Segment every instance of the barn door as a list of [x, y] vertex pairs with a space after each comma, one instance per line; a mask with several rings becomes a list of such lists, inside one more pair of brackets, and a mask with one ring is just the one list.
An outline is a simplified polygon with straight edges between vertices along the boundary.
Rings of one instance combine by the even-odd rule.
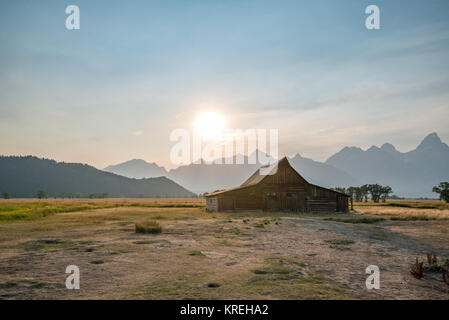
[[274, 192], [266, 192], [265, 195], [265, 209], [268, 211], [279, 211], [279, 194]]
[[296, 212], [298, 211], [299, 203], [298, 194], [296, 193], [286, 193], [286, 206], [284, 209], [285, 211]]

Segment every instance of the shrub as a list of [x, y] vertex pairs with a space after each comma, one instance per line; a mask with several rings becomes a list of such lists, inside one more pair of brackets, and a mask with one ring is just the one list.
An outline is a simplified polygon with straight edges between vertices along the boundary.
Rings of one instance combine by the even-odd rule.
[[201, 251], [197, 250], [193, 251], [192, 251], [188, 254], [191, 256], [204, 256], [204, 255]]
[[415, 278], [420, 279], [423, 277], [424, 273], [424, 262], [419, 262], [417, 257], [416, 260], [414, 264], [412, 264], [410, 272]]
[[442, 273], [443, 282], [447, 284], [448, 286], [449, 284], [449, 259], [447, 259], [444, 265], [445, 268], [444, 269]]
[[135, 232], [138, 233], [149, 233], [154, 234], [161, 233], [162, 231], [162, 227], [158, 222], [149, 220], [151, 221], [145, 221], [136, 223], [135, 226]]
[[442, 272], [444, 275], [444, 271], [446, 270], [446, 264], [440, 263], [438, 263], [438, 260], [436, 255], [434, 255], [427, 253], [427, 261], [428, 263], [424, 265], [424, 271], [427, 272]]
[[433, 255], [429, 253], [427, 253], [427, 260], [429, 265], [437, 264], [438, 263], [436, 255]]

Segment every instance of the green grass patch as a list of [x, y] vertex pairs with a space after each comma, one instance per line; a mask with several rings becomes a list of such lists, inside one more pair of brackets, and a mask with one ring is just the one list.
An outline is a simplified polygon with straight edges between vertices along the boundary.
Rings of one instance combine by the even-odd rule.
[[341, 238], [337, 239], [333, 239], [325, 240], [326, 243], [336, 245], [348, 245], [353, 244], [356, 242], [353, 240], [344, 238]]
[[395, 221], [427, 221], [436, 220], [436, 218], [435, 217], [421, 216], [396, 216], [394, 217], [390, 217], [390, 220]]
[[0, 204], [0, 222], [26, 221], [44, 217], [57, 213], [74, 212], [107, 208], [113, 208], [123, 206], [122, 204], [104, 204], [86, 203], [82, 204], [75, 202], [72, 203], [68, 202], [59, 202], [37, 201], [35, 202], [8, 202]]
[[192, 251], [188, 254], [191, 256], [204, 256], [204, 255], [201, 251], [197, 250], [193, 250], [195, 251]]
[[406, 208], [421, 209], [432, 209], [445, 210], [449, 209], [449, 204], [447, 203], [439, 202], [435, 203], [425, 202], [415, 202], [412, 201], [408, 202], [397, 202], [375, 203], [370, 202], [366, 203], [356, 203], [354, 206], [362, 207], [367, 206], [371, 206], [392, 207]]
[[270, 275], [277, 280], [287, 280], [301, 275], [301, 267], [307, 265], [303, 262], [292, 258], [271, 257], [266, 259], [266, 267], [254, 269], [250, 271], [257, 275]]
[[446, 270], [447, 266], [445, 263], [437, 263], [431, 264], [425, 263], [423, 267], [424, 268], [424, 272], [442, 272]]
[[205, 205], [199, 204], [185, 204], [181, 203], [173, 204], [150, 203], [134, 203], [129, 205], [129, 206], [134, 207], [154, 208], [205, 208]]
[[21, 245], [24, 249], [28, 251], [41, 250], [47, 250], [51, 251], [56, 250], [60, 250], [69, 249], [77, 246], [78, 244], [76, 242], [59, 240], [60, 239], [40, 239], [36, 240], [28, 241], [26, 242], [21, 244]]
[[322, 220], [329, 221], [357, 224], [371, 224], [387, 220], [383, 218], [365, 217], [356, 217], [342, 218], [338, 218], [333, 217], [329, 218], [326, 218]]
[[350, 239], [340, 238], [338, 239], [333, 239], [325, 240], [326, 243], [329, 244], [329, 247], [334, 249], [343, 250], [350, 250], [350, 249], [349, 245], [353, 244], [356, 242]]

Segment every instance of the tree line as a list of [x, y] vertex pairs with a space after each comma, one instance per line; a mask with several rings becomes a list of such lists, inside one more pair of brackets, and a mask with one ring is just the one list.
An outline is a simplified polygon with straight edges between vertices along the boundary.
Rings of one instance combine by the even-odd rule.
[[[96, 199], [100, 198], [100, 199], [104, 198], [108, 198], [108, 193], [89, 193], [85, 194], [77, 193], [70, 193], [62, 192], [62, 193], [55, 195], [54, 194], [54, 198], [60, 198], [64, 199], [66, 198], [70, 199], [77, 198], [87, 198]], [[50, 194], [45, 190], [39, 190], [37, 193], [37, 198], [41, 199], [45, 199], [50, 197]]]
[[377, 184], [366, 184], [359, 187], [351, 186], [346, 188], [342, 187], [333, 188], [332, 190], [343, 193], [348, 195], [357, 202], [363, 202], [361, 201], [368, 202], [369, 197], [376, 203], [382, 202], [386, 202], [386, 200], [393, 191], [390, 186], [384, 186]]
[[[375, 204], [381, 202], [379, 201], [386, 202], [386, 198], [390, 198], [390, 194], [394, 193], [390, 186], [384, 186], [377, 184], [366, 184], [359, 187], [350, 186], [346, 188], [342, 187], [331, 188], [332, 190], [346, 194], [350, 196], [354, 201], [359, 202], [368, 202], [369, 195]], [[439, 194], [439, 199], [449, 203], [449, 182], [442, 182], [437, 186], [433, 186], [432, 192]]]
[[[76, 193], [66, 193], [65, 192], [52, 196], [55, 198], [63, 198], [61, 199], [68, 198], [70, 199], [75, 198], [92, 198], [90, 199], [99, 198], [108, 198], [108, 193], [90, 193], [86, 194]], [[39, 199], [46, 199], [50, 197], [51, 197], [48, 191], [44, 190], [40, 190], [36, 192], [36, 197]], [[11, 193], [9, 192], [5, 192], [1, 193], [1, 195], [4, 199], [10, 199], [11, 197]]]

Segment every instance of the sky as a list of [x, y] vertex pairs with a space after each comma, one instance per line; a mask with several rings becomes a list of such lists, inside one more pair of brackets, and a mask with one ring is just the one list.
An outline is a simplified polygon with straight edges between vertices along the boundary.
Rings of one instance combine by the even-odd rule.
[[[279, 130], [279, 153], [287, 156], [296, 153], [322, 162], [345, 146], [358, 146], [364, 148], [389, 142], [403, 152], [413, 149], [428, 133], [437, 132], [443, 141], [449, 142], [449, 1], [379, 0], [263, 1], [231, 0], [91, 1], [72, 0], [38, 1], [6, 0], [0, 2], [0, 155], [34, 155], [62, 161], [87, 163], [100, 168], [138, 157], [171, 168], [170, 151], [174, 144], [169, 139], [170, 133], [177, 128], [191, 129], [196, 118], [203, 112], [213, 110], [223, 115], [229, 128], [273, 128]], [[372, 3], [380, 8], [380, 30], [367, 30], [365, 8]], [[80, 10], [80, 30], [67, 30], [65, 7], [76, 4]]]

